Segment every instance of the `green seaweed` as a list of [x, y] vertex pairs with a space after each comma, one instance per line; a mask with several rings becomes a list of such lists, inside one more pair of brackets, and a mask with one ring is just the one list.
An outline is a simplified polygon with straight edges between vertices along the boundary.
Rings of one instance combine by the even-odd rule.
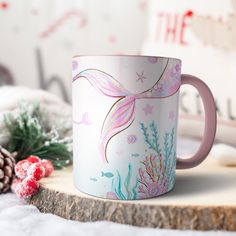
[[[154, 150], [157, 154], [158, 156], [161, 152], [160, 146], [159, 144], [158, 131], [156, 126], [153, 120], [149, 126], [151, 133], [148, 132], [148, 127], [145, 127], [144, 123], [140, 122], [141, 129], [143, 132], [145, 142], [147, 143], [150, 149]], [[152, 136], [152, 139], [149, 137]]]
[[137, 189], [139, 182], [137, 178], [136, 176], [136, 182], [133, 188], [132, 187], [133, 199], [137, 199]]
[[164, 179], [165, 177], [167, 179], [167, 183], [169, 187], [170, 189], [172, 184], [173, 185], [175, 177], [176, 158], [176, 154], [175, 150], [173, 153], [174, 142], [174, 138], [175, 132], [173, 127], [170, 134], [166, 132], [164, 138], [164, 160], [165, 170], [165, 174]]
[[135, 200], [137, 197], [137, 192], [138, 182], [137, 178], [135, 184], [132, 188], [130, 185], [131, 183], [132, 171], [132, 167], [130, 162], [128, 165], [128, 173], [126, 177], [124, 182], [123, 183], [119, 172], [117, 169], [117, 174], [115, 178], [115, 182], [111, 185], [113, 185], [112, 187], [114, 190], [114, 192], [119, 199], [124, 200]]
[[[171, 132], [165, 132], [164, 137], [164, 145], [163, 149], [160, 148], [159, 133], [156, 125], [153, 120], [149, 125], [145, 126], [144, 123], [139, 122], [142, 130], [145, 142], [148, 144], [149, 149], [153, 150], [156, 153], [151, 153], [145, 157], [145, 160], [141, 162], [145, 167], [139, 169], [139, 176], [132, 176], [132, 166], [130, 162], [128, 165], [128, 172], [124, 179], [122, 180], [120, 173], [118, 169], [112, 181], [112, 192], [118, 199], [125, 200], [132, 200], [144, 197], [151, 197], [156, 196], [157, 193], [153, 192], [153, 186], [158, 185], [157, 191], [161, 194], [171, 189], [174, 183], [175, 175], [176, 152], [174, 150], [174, 145], [175, 131], [173, 127]], [[132, 177], [136, 179], [133, 183]]]
[[115, 192], [118, 198], [123, 200], [127, 199], [126, 198], [122, 192], [121, 187], [121, 181], [122, 183], [121, 178], [119, 171], [117, 171], [117, 182], [118, 184], [117, 189], [115, 186]]
[[131, 194], [132, 194], [129, 189], [130, 185], [131, 173], [131, 165], [129, 162], [128, 169], [128, 174], [126, 178], [125, 179], [124, 184], [127, 194], [127, 198], [130, 199], [131, 198]]

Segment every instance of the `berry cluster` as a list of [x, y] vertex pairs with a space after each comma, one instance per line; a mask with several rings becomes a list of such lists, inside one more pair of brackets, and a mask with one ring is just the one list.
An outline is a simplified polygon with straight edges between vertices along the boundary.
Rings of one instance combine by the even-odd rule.
[[54, 169], [53, 165], [50, 161], [45, 159], [41, 160], [39, 157], [35, 156], [30, 156], [24, 160], [18, 162], [15, 167], [15, 173], [17, 177], [13, 182], [11, 187], [14, 192], [20, 197], [26, 198], [31, 196], [35, 194], [38, 190], [39, 186], [38, 182], [41, 178], [50, 176]]

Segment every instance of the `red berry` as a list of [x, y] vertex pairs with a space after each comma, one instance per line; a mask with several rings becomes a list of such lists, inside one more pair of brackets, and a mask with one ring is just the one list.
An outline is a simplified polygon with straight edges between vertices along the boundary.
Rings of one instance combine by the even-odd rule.
[[25, 160], [27, 160], [32, 163], [36, 163], [41, 161], [41, 159], [37, 156], [32, 155], [30, 156]]
[[34, 177], [37, 180], [39, 180], [45, 176], [45, 169], [42, 165], [41, 163], [35, 163], [31, 164], [31, 165], [27, 171], [27, 175], [30, 176]]
[[51, 161], [49, 160], [43, 159], [41, 162], [42, 165], [45, 169], [45, 177], [46, 177], [50, 176], [53, 171], [54, 171], [54, 167]]
[[29, 197], [33, 195], [37, 192], [39, 187], [39, 183], [37, 182], [35, 178], [31, 177], [26, 177], [22, 182], [17, 184], [15, 189], [15, 193], [20, 197], [25, 198]]
[[15, 189], [18, 184], [22, 182], [22, 180], [18, 178], [14, 178], [13, 182], [12, 180], [11, 188], [12, 192], [15, 192]]
[[15, 166], [15, 173], [18, 178], [23, 179], [27, 177], [27, 172], [28, 168], [33, 164], [31, 163], [27, 160], [21, 160], [23, 161], [19, 161]]
[[189, 10], [186, 12], [186, 16], [190, 16], [189, 17], [193, 16], [193, 11]]

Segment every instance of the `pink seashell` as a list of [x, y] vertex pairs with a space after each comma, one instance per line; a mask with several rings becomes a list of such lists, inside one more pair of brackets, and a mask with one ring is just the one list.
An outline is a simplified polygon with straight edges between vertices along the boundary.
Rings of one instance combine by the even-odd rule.
[[177, 91], [179, 88], [179, 84], [177, 83], [173, 85], [169, 88], [168, 93], [170, 94], [174, 94], [176, 91], [177, 93]]
[[158, 187], [158, 183], [154, 182], [155, 183], [150, 182], [149, 184], [148, 182], [147, 188], [147, 192], [149, 197], [154, 197], [159, 195]]
[[180, 64], [176, 64], [175, 68], [176, 72], [178, 72], [182, 69], [181, 68]]
[[153, 64], [157, 63], [158, 59], [157, 57], [148, 57], [148, 62], [153, 63]]
[[132, 144], [136, 142], [137, 140], [137, 136], [132, 134], [133, 135], [128, 135], [127, 140], [128, 144]]

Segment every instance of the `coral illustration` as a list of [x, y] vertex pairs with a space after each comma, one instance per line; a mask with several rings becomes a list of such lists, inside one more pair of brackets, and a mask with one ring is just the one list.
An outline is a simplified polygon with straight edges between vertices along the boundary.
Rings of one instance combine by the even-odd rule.
[[144, 198], [157, 196], [166, 192], [170, 190], [174, 183], [175, 166], [176, 154], [173, 149], [174, 145], [174, 127], [170, 133], [166, 132], [164, 136], [164, 147], [163, 152], [160, 148], [157, 128], [153, 121], [149, 126], [151, 133], [148, 132], [148, 128], [142, 123], [140, 123], [143, 133], [145, 142], [148, 144], [150, 150], [154, 151], [155, 154], [151, 154], [147, 155], [144, 161], [142, 161], [143, 167], [139, 168], [139, 176], [138, 181], [139, 183], [138, 188], [139, 198]]
[[148, 146], [149, 152], [141, 162], [138, 172], [137, 176], [132, 174], [132, 166], [130, 162], [128, 165], [128, 171], [127, 175], [124, 180], [117, 169], [117, 173], [112, 180], [112, 184], [111, 191], [106, 193], [106, 197], [111, 199], [130, 200], [154, 197], [162, 194], [172, 189], [174, 182], [175, 178], [176, 156], [175, 148], [174, 144], [175, 136], [175, 131], [173, 127], [171, 132], [166, 132], [163, 136], [163, 147], [160, 146], [159, 133], [156, 125], [153, 120], [147, 127], [144, 123], [140, 123], [141, 128], [144, 138], [144, 140]]
[[168, 180], [164, 177], [164, 169], [162, 157], [161, 154], [158, 158], [154, 155], [151, 155], [146, 157], [146, 158], [142, 163], [144, 166], [144, 168], [139, 168], [139, 177], [138, 182], [139, 180], [138, 192], [141, 196], [146, 197], [153, 197], [161, 194], [167, 191], [166, 187], [167, 187], [166, 181]]
[[132, 187], [131, 185], [132, 167], [130, 163], [129, 162], [128, 169], [128, 173], [123, 183], [122, 180], [120, 173], [117, 169], [117, 175], [114, 180], [113, 178], [112, 185], [112, 189], [113, 191], [107, 193], [106, 197], [113, 199], [130, 200], [134, 200], [137, 198], [137, 194], [138, 180], [136, 180], [134, 185]]

